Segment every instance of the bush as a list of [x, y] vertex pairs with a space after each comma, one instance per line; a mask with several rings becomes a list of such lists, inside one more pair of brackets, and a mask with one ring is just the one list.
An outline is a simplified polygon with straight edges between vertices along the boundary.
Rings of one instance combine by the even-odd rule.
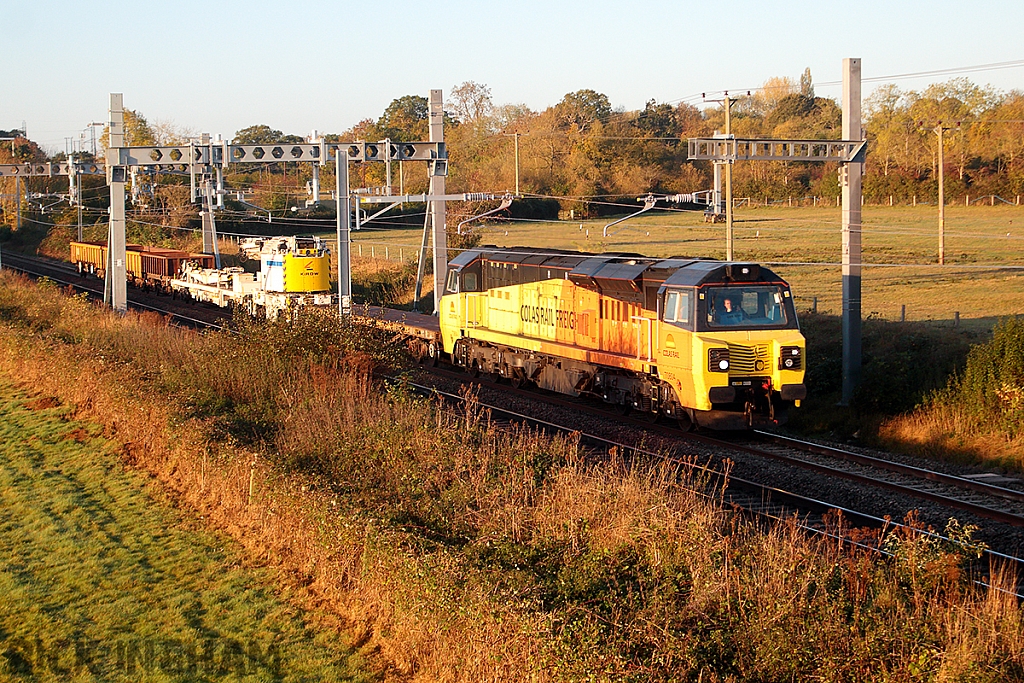
[[1014, 317], [1001, 320], [995, 328], [991, 342], [974, 346], [970, 351], [964, 372], [950, 380], [946, 388], [936, 393], [930, 401], [937, 407], [955, 408], [968, 418], [967, 428], [980, 431], [995, 431], [1010, 440], [1024, 434], [1024, 320]]

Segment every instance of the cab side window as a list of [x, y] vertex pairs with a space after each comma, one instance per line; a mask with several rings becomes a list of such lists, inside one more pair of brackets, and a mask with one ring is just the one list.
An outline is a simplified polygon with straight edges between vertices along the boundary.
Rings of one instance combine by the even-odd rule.
[[449, 273], [446, 286], [447, 293], [458, 293], [458, 274], [456, 270], [451, 270]]
[[468, 292], [473, 292], [477, 291], [477, 274], [470, 272], [464, 274], [463, 279], [463, 289]]
[[689, 291], [670, 291], [666, 296], [665, 303], [664, 320], [668, 322], [686, 325], [690, 323], [691, 315], [691, 299]]

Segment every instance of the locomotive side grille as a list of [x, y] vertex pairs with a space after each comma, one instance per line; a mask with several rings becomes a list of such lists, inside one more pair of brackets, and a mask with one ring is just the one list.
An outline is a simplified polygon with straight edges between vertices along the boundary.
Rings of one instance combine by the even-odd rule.
[[729, 344], [730, 374], [749, 374], [770, 371], [770, 354], [768, 345], [760, 345], [750, 346]]

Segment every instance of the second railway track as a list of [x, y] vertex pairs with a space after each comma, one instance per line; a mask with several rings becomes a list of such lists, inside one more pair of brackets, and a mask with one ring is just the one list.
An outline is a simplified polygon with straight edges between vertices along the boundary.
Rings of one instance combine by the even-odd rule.
[[[663, 444], [696, 443], [712, 448], [717, 456], [732, 458], [738, 453], [780, 463], [825, 477], [849, 481], [861, 486], [872, 487], [926, 502], [941, 509], [964, 511], [980, 519], [988, 519], [1017, 529], [1024, 528], [1024, 485], [1014, 488], [964, 476], [951, 475], [847, 450], [764, 432], [756, 432], [761, 442], [754, 444], [683, 432], [676, 428], [619, 415], [578, 400], [479, 381], [463, 373], [439, 368], [434, 373], [460, 383], [472, 382], [487, 389], [517, 396], [528, 402], [557, 406], [605, 423], [615, 423], [641, 434], [639, 441], [655, 435]], [[771, 485], [734, 471], [729, 477], [734, 486], [725, 498], [727, 503], [773, 517], [781, 517], [794, 513], [820, 513], [830, 509], [841, 510], [849, 522], [863, 526], [885, 524], [888, 517], [900, 518], [902, 514], [873, 509], [861, 511], [826, 496], [791, 491], [792, 486]], [[81, 277], [73, 267], [44, 259], [4, 253], [3, 265], [37, 277], [43, 277], [102, 297], [102, 290], [94, 287], [95, 281]], [[221, 327], [225, 311], [196, 307], [133, 291], [130, 303], [137, 308], [159, 312], [194, 327]], [[493, 410], [508, 413], [518, 419], [533, 420], [548, 427], [586, 432], [585, 428], [558, 425], [505, 407], [490, 406]], [[1022, 544], [1019, 536], [998, 549], [1019, 556]], [[642, 453], [636, 438], [615, 440], [604, 440]], [[600, 439], [604, 437], [587, 433], [589, 439]]]

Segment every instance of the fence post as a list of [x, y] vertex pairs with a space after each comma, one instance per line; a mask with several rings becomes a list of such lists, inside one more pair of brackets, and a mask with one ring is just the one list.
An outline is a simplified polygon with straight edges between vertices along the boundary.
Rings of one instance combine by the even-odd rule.
[[955, 311], [954, 314], [954, 327], [957, 328], [960, 326], [960, 315], [959, 311]]
[[792, 199], [791, 195], [788, 199], [788, 203], [789, 207], [792, 207]]
[[817, 313], [818, 308], [817, 305], [818, 301], [816, 296], [815, 295], [812, 299], [812, 312]]
[[913, 195], [913, 206], [916, 207], [917, 203], [917, 199], [916, 195]]
[[387, 245], [385, 245], [385, 258], [386, 260], [390, 260], [389, 253], [389, 246]]
[[995, 195], [992, 195], [991, 202], [991, 206], [994, 206], [995, 204]]
[[375, 245], [371, 244], [371, 258], [375, 258]]
[[906, 318], [906, 305], [902, 303], [901, 307], [900, 318], [900, 322], [905, 322]]
[[893, 206], [893, 195], [889, 195], [889, 205], [890, 207]]
[[362, 256], [362, 246], [360, 242], [358, 245], [358, 254], [361, 258]]
[[965, 206], [969, 206], [970, 202], [969, 198], [969, 194], [968, 194], [966, 195], [965, 196]]

